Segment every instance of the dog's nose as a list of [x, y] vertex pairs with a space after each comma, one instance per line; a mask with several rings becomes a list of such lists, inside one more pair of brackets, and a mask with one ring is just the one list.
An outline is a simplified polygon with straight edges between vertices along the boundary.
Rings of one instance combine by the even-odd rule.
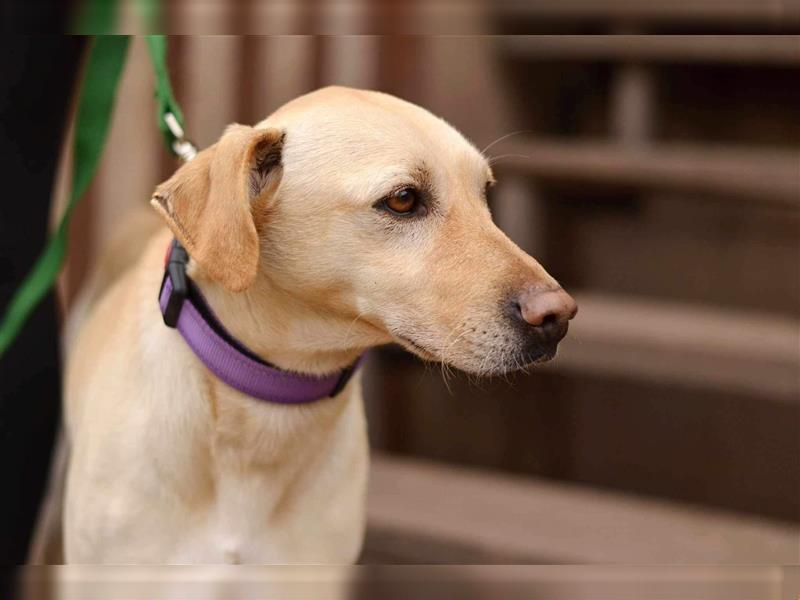
[[556, 288], [542, 291], [528, 290], [522, 292], [512, 303], [515, 317], [536, 328], [550, 342], [559, 342], [567, 332], [567, 324], [576, 314], [578, 309], [575, 300], [561, 288]]

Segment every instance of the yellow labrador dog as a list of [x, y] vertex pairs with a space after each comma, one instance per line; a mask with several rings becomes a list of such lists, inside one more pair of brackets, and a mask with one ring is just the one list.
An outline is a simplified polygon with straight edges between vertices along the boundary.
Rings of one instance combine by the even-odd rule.
[[[169, 228], [153, 238], [134, 267], [124, 274], [91, 309], [70, 352], [66, 393], [66, 424], [70, 450], [64, 510], [65, 561], [89, 563], [339, 563], [356, 561], [362, 544], [368, 448], [358, 375], [349, 379], [360, 355], [371, 347], [395, 341], [423, 359], [441, 361], [478, 375], [500, 374], [552, 357], [577, 306], [535, 260], [521, 251], [492, 223], [484, 191], [494, 180], [486, 159], [451, 126], [419, 107], [382, 93], [334, 87], [320, 90], [291, 101], [255, 127], [231, 125], [222, 137], [157, 188], [152, 203]], [[184, 299], [182, 274], [170, 272], [173, 262], [184, 269], [196, 304]], [[171, 249], [167, 279], [163, 257], [173, 237], [180, 243]]]

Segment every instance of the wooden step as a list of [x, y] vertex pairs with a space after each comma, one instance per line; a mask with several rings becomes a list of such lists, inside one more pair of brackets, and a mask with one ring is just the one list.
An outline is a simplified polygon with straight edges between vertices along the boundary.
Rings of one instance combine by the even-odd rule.
[[496, 163], [496, 170], [510, 169], [530, 174], [543, 180], [562, 181], [580, 181], [702, 193], [734, 199], [773, 204], [795, 208], [800, 206], [800, 152], [789, 150], [719, 148], [714, 146], [686, 145], [645, 145], [630, 147], [606, 142], [537, 140], [516, 141], [511, 140], [497, 145], [492, 154]]
[[373, 456], [368, 501], [368, 533], [364, 561], [405, 562], [488, 562], [679, 564], [705, 563], [710, 564], [793, 564], [800, 560], [800, 527], [794, 525], [576, 486], [378, 454]]
[[621, 21], [625, 23], [673, 23], [682, 21], [732, 23], [742, 23], [748, 25], [766, 24], [784, 27], [796, 26], [800, 18], [800, 4], [795, 0], [650, 0], [646, 2], [631, 0], [538, 0], [534, 2], [526, 0], [497, 0], [490, 5], [492, 12], [500, 16], [523, 18]]
[[569, 336], [562, 342], [557, 359], [545, 367], [566, 370], [574, 369], [599, 374], [620, 376], [662, 383], [672, 383], [742, 392], [800, 403], [800, 320], [784, 316], [723, 309], [715, 307], [597, 294], [578, 294], [579, 315], [571, 325]]

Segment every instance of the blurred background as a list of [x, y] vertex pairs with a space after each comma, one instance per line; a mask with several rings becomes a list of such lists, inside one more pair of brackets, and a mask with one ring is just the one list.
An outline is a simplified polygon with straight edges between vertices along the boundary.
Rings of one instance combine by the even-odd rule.
[[[554, 363], [508, 379], [472, 381], [456, 373], [446, 383], [438, 366], [427, 366], [394, 346], [373, 351], [365, 369], [365, 396], [374, 455], [364, 562], [457, 562], [794, 563], [800, 560], [800, 42], [800, 24], [782, 3], [750, 0], [628, 4], [567, 0], [557, 3], [470, 2], [445, 15], [440, 5], [369, 3], [365, 0], [328, 6], [317, 3], [222, 5], [172, 4], [166, 14], [168, 29], [197, 33], [221, 26], [264, 32], [320, 28], [330, 36], [171, 36], [169, 66], [190, 136], [201, 148], [213, 143], [229, 122], [256, 123], [286, 101], [323, 85], [339, 84], [387, 91], [443, 116], [490, 156], [499, 182], [489, 200], [496, 222], [539, 261], [577, 298], [581, 310]], [[152, 189], [176, 168], [154, 126], [153, 79], [144, 41], [135, 39], [122, 80], [112, 130], [97, 179], [73, 221], [69, 263], [60, 284], [61, 307], [69, 307], [99, 250], [114, 238], [116, 225], [148, 201]], [[352, 36], [336, 34], [385, 27], [423, 33], [437, 25], [499, 36]], [[615, 35], [512, 35], [531, 30]], [[63, 199], [67, 181], [61, 176], [54, 195]], [[715, 31], [718, 35], [667, 35], [676, 32]], [[136, 28], [127, 10], [120, 28]]]

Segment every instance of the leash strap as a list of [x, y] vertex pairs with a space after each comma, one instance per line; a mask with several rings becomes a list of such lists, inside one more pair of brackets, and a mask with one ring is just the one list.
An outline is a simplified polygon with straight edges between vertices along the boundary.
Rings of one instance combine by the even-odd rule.
[[[93, 38], [86, 66], [78, 104], [75, 130], [72, 187], [66, 208], [57, 227], [31, 271], [13, 297], [0, 324], [0, 358], [10, 346], [35, 308], [52, 287], [63, 265], [67, 252], [69, 224], [74, 210], [86, 191], [95, 174], [107, 138], [117, 90], [131, 36], [116, 36], [98, 35]], [[173, 93], [166, 65], [167, 41], [164, 35], [150, 35], [146, 37], [155, 75], [155, 93], [157, 105], [157, 122], [168, 148], [184, 160], [190, 160], [196, 153], [194, 146], [183, 137], [183, 115]], [[110, 3], [108, 11], [90, 10], [81, 20], [84, 29], [103, 30], [108, 28], [115, 17]]]
[[[167, 55], [167, 41], [165, 35], [147, 35], [146, 39], [154, 71], [156, 83], [155, 91], [157, 106], [157, 122], [168, 148], [180, 157], [180, 153], [175, 147], [175, 143], [179, 137], [183, 137], [184, 120], [182, 112], [173, 94], [166, 63]], [[181, 135], [176, 134], [174, 125], [170, 125], [171, 118], [177, 125]]]
[[78, 104], [73, 148], [74, 156], [71, 191], [66, 208], [57, 227], [34, 266], [14, 295], [0, 324], [0, 357], [8, 349], [32, 312], [53, 285], [65, 259], [68, 240], [69, 223], [75, 208], [86, 191], [96, 171], [107, 136], [119, 81], [129, 44], [129, 36], [98, 36], [93, 39], [87, 63]]

